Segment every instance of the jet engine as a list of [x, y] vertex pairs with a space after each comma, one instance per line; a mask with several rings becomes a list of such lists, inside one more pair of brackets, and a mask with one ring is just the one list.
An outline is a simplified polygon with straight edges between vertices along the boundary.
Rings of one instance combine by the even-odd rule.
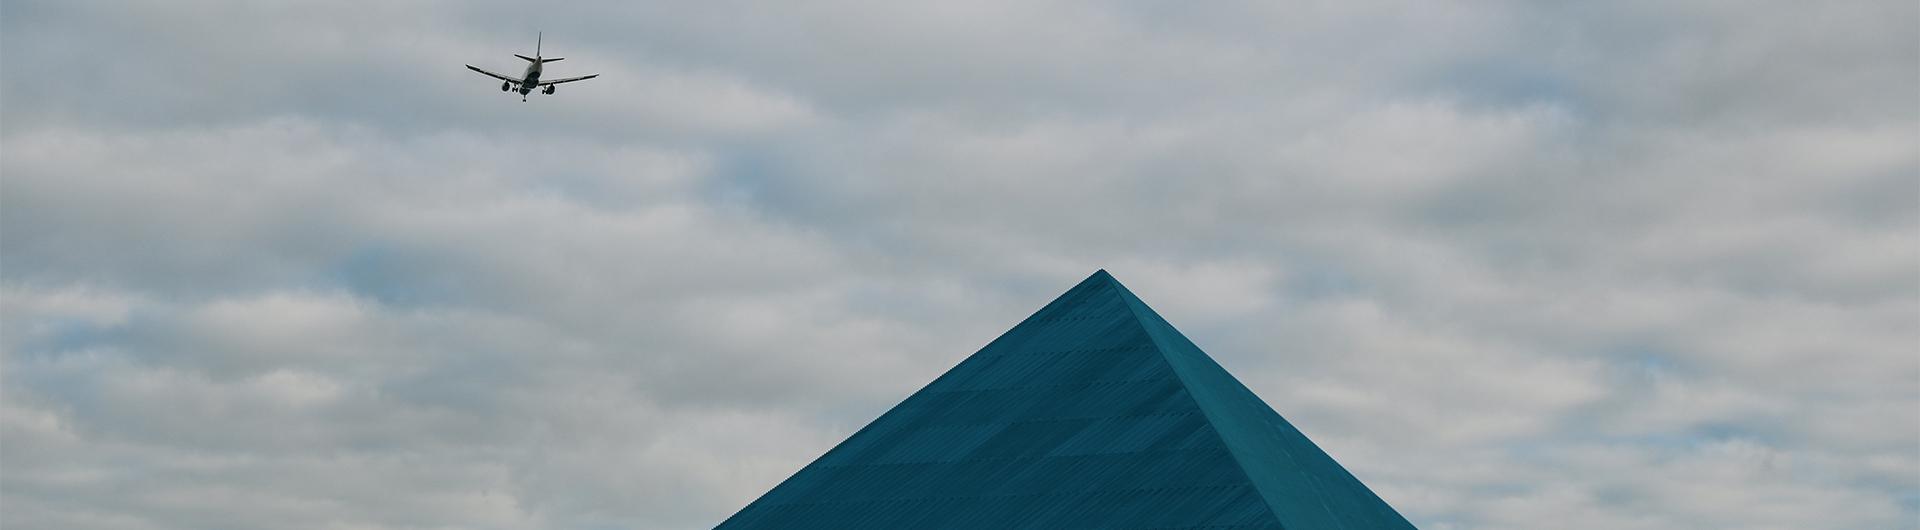
[[501, 90], [504, 91], [509, 91], [511, 83], [509, 82], [504, 82], [501, 86]]
[[547, 85], [544, 89], [544, 94], [551, 95], [555, 93], [557, 85]]

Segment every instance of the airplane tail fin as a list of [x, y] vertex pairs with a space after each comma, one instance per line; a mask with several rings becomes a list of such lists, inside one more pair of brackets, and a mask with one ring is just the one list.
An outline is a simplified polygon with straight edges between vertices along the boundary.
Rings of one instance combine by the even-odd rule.
[[513, 54], [517, 57], [529, 62], [538, 63], [543, 63], [559, 61], [564, 59], [563, 57], [547, 58], [540, 57], [541, 46], [543, 38], [543, 34], [537, 34], [536, 49], [536, 53], [533, 57], [517, 54]]

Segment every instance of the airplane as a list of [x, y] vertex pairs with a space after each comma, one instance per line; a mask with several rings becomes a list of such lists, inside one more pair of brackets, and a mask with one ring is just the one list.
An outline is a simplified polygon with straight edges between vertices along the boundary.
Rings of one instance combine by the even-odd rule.
[[542, 35], [537, 34], [536, 54], [533, 58], [517, 54], [513, 55], [529, 62], [521, 78], [516, 78], [492, 72], [470, 65], [465, 65], [468, 69], [503, 81], [501, 91], [518, 91], [525, 103], [528, 94], [536, 88], [541, 88], [544, 94], [553, 95], [556, 89], [555, 85], [565, 83], [595, 78], [598, 74], [549, 80], [540, 80], [544, 63], [560, 61], [564, 57], [545, 58], [540, 55]]

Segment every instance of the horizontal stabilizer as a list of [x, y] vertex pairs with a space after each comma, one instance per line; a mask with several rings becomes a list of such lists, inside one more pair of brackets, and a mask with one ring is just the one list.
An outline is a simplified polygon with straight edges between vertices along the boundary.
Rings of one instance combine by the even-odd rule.
[[563, 57], [543, 58], [540, 58], [540, 62], [545, 63], [560, 61], [564, 59]]
[[534, 58], [518, 54], [514, 54], [514, 56], [522, 59], [529, 62], [541, 62]]

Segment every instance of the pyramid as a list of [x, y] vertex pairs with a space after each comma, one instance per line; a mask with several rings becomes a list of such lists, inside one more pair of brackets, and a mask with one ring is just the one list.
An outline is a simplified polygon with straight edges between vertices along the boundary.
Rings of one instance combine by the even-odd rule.
[[1086, 279], [722, 523], [717, 529], [881, 529], [1262, 528], [1296, 530], [1412, 529], [1411, 524], [1102, 269]]

